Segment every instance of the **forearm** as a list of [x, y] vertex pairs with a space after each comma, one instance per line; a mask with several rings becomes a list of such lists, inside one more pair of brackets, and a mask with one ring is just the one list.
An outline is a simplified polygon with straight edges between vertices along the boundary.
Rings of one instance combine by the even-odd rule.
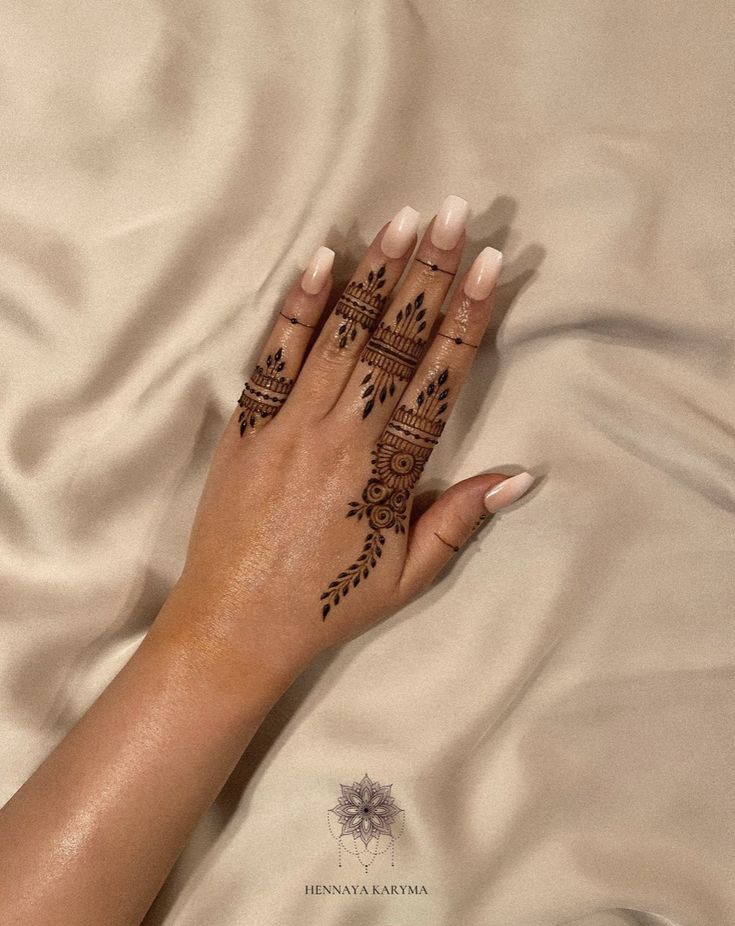
[[238, 654], [230, 657], [221, 642], [212, 644], [204, 625], [197, 631], [186, 615], [173, 612], [185, 605], [169, 602], [140, 647], [78, 723], [0, 811], [0, 921], [7, 926], [61, 926], [138, 926], [203, 812], [211, 805], [261, 722], [291, 680], [267, 673]]

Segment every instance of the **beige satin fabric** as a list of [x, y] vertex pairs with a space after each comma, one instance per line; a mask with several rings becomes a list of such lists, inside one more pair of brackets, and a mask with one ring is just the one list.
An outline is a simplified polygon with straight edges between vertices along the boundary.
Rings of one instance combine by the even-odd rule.
[[[496, 321], [427, 474], [430, 488], [485, 470], [522, 465], [541, 477], [532, 495], [493, 521], [435, 587], [405, 611], [312, 667], [275, 708], [181, 858], [145, 922], [150, 926], [419, 926], [653, 926], [726, 926], [735, 922], [733, 598], [733, 269], [733, 7], [719, 2], [568, 0], [506, 3], [372, 2], [255, 3], [238, 0], [10, 2], [0, 5], [3, 41], [0, 152], [0, 290], [2, 351], [0, 799], [8, 799], [132, 654], [176, 577], [211, 452], [286, 287], [320, 243], [336, 249], [341, 283], [376, 230], [407, 202], [429, 217], [446, 193], [460, 193], [474, 205], [465, 264], [487, 243], [505, 251]], [[393, 787], [406, 832], [365, 874], [351, 858], [340, 867], [326, 818], [340, 791], [365, 773]], [[305, 884], [424, 884], [426, 895], [305, 895]]]

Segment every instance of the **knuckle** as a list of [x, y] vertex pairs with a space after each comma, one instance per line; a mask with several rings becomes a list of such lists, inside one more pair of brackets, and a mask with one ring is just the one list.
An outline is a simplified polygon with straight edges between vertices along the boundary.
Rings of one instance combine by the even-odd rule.
[[286, 296], [283, 302], [282, 311], [285, 315], [289, 316], [298, 315], [300, 311], [304, 309], [306, 300], [305, 301], [303, 291], [299, 288], [293, 287]]
[[436, 275], [432, 269], [422, 264], [418, 273], [417, 279], [422, 288], [430, 292], [437, 287]]
[[330, 330], [326, 332], [323, 343], [320, 347], [319, 359], [330, 369], [335, 367], [342, 369], [347, 365], [351, 365], [354, 361], [354, 352], [349, 342], [342, 343], [342, 337], [339, 332], [339, 327], [335, 328], [330, 326]]
[[451, 547], [452, 551], [456, 553], [464, 544], [470, 531], [470, 525], [458, 513], [452, 513], [446, 517], [443, 524], [438, 528], [437, 532], [440, 538], [446, 545], [448, 549]]

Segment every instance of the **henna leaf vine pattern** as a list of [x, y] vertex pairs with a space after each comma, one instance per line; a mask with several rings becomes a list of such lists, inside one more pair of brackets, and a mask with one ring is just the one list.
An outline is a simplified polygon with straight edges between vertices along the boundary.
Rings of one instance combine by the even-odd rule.
[[331, 582], [321, 596], [323, 621], [335, 606], [369, 576], [381, 557], [388, 533], [405, 534], [411, 494], [444, 427], [449, 389], [446, 385], [449, 369], [444, 369], [417, 395], [414, 408], [401, 405], [388, 423], [371, 454], [371, 475], [363, 490], [361, 501], [349, 501], [347, 515], [358, 520], [366, 519], [369, 527], [360, 552], [354, 561]]
[[264, 366], [258, 363], [250, 379], [246, 382], [238, 402], [241, 409], [239, 416], [240, 432], [241, 438], [249, 427], [253, 429], [258, 421], [273, 417], [283, 405], [294, 384], [294, 380], [283, 375], [285, 364], [283, 347], [279, 347], [274, 353], [267, 356]]
[[420, 336], [427, 324], [425, 317], [426, 309], [422, 307], [425, 293], [421, 292], [402, 309], [398, 311], [394, 323], [390, 325], [380, 322], [365, 347], [360, 359], [371, 368], [361, 383], [362, 389], [361, 396], [365, 401], [362, 417], [367, 418], [378, 400], [382, 405], [389, 396], [394, 396], [397, 381], [408, 382], [423, 355], [426, 339]]

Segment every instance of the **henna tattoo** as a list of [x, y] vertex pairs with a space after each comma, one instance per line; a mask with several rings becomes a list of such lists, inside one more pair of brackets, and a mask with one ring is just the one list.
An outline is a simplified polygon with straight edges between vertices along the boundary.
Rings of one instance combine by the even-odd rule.
[[258, 363], [250, 379], [246, 382], [238, 402], [242, 410], [239, 415], [240, 433], [242, 438], [249, 424], [251, 429], [255, 427], [257, 421], [272, 417], [278, 412], [284, 403], [294, 384], [294, 380], [281, 375], [286, 363], [283, 359], [283, 348], [279, 347], [274, 354], [268, 356], [264, 367]]
[[361, 398], [366, 400], [362, 416], [364, 420], [374, 407], [376, 399], [382, 404], [388, 396], [394, 396], [397, 381], [409, 381], [423, 354], [426, 342], [420, 335], [426, 327], [425, 310], [422, 306], [425, 295], [422, 291], [414, 300], [398, 312], [395, 321], [392, 325], [380, 323], [365, 347], [360, 359], [370, 367], [370, 371], [361, 382], [362, 389]]
[[455, 552], [455, 553], [459, 551], [459, 547], [452, 544], [441, 536], [436, 532], [434, 532], [434, 536], [449, 548]]
[[447, 339], [458, 345], [463, 345], [468, 346], [477, 350], [479, 346], [466, 341], [462, 338], [458, 336], [452, 336], [441, 332], [437, 332], [436, 335], [443, 338]]
[[367, 281], [354, 281], [349, 284], [335, 307], [335, 314], [345, 320], [337, 330], [340, 349], [346, 347], [349, 342], [355, 339], [358, 326], [366, 330], [371, 330], [383, 312], [388, 297], [379, 292], [385, 284], [385, 265], [376, 270], [368, 273]]
[[447, 410], [449, 390], [446, 384], [449, 369], [445, 369], [418, 394], [414, 407], [400, 406], [389, 421], [371, 454], [371, 475], [362, 493], [362, 500], [348, 502], [347, 517], [366, 518], [370, 529], [365, 538], [361, 552], [353, 562], [333, 580], [322, 594], [322, 620], [354, 588], [367, 578], [380, 559], [386, 539], [386, 532], [393, 530], [397, 534], [405, 534], [411, 494], [445, 426], [444, 414]]
[[447, 271], [440, 267], [436, 264], [432, 262], [425, 261], [419, 258], [415, 258], [416, 261], [428, 267], [433, 271], [437, 271], [446, 274], [450, 276], [455, 276], [457, 272]]
[[308, 325], [299, 320], [296, 316], [289, 316], [282, 312], [280, 312], [281, 317], [285, 318], [293, 325], [299, 325], [306, 328], [313, 330], [315, 329], [315, 326]]
[[[447, 540], [438, 533], [434, 531], [434, 536], [440, 541], [455, 552], [459, 552], [461, 546], [456, 546]], [[482, 514], [477, 517], [470, 530], [470, 534], [474, 533], [489, 516], [488, 514]]]

